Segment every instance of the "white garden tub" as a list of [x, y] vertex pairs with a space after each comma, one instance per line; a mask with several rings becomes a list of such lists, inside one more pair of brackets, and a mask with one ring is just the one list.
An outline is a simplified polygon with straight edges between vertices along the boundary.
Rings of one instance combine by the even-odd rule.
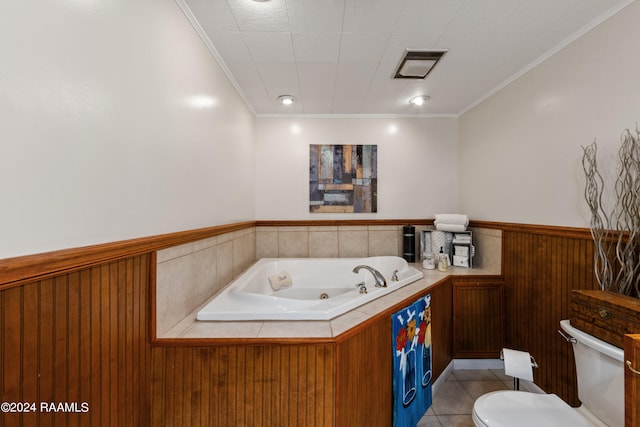
[[[396, 290], [423, 277], [423, 273], [406, 262], [403, 258], [390, 256], [363, 258], [324, 258], [312, 259], [308, 258], [292, 259], [285, 258], [261, 259], [250, 268], [211, 299], [197, 314], [197, 319], [202, 321], [281, 320], [329, 320], [359, 306]], [[292, 285], [275, 291], [269, 281], [269, 276], [287, 271], [292, 279]], [[364, 269], [354, 274], [353, 269], [359, 265], [366, 265], [380, 271], [388, 283], [386, 288], [376, 287], [373, 274]], [[367, 290], [367, 294], [361, 294], [357, 285], [364, 281]], [[393, 280], [395, 271], [398, 280]]]

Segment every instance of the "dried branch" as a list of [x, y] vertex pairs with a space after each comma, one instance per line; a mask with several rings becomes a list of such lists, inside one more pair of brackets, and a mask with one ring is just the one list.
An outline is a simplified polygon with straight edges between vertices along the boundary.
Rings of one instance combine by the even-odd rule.
[[[597, 161], [597, 146], [595, 140], [591, 145], [584, 147], [582, 163], [586, 178], [585, 199], [591, 212], [590, 229], [595, 246], [594, 259], [595, 275], [601, 289], [614, 291], [621, 294], [640, 296], [640, 131], [636, 128], [635, 136], [627, 129], [621, 136], [622, 143], [618, 155], [620, 164], [614, 188], [616, 201], [610, 216], [605, 213], [602, 202], [604, 190], [604, 181], [598, 170]], [[618, 237], [613, 239], [613, 228]]]

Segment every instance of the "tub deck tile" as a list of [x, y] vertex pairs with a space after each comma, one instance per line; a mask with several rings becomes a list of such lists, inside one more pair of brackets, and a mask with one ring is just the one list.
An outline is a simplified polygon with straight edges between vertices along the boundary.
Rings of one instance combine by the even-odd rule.
[[203, 322], [195, 321], [189, 329], [182, 334], [181, 338], [257, 338], [262, 327], [263, 322]]
[[258, 338], [317, 338], [332, 337], [330, 322], [325, 321], [265, 321], [258, 335]]
[[331, 323], [332, 336], [336, 337], [370, 318], [371, 315], [357, 309], [355, 309], [331, 320], [330, 325]]

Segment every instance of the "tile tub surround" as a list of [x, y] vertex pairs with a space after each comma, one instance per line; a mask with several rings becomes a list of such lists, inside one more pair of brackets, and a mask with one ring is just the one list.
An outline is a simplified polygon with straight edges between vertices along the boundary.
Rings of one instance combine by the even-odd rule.
[[[189, 336], [226, 337], [230, 335], [237, 336], [236, 327], [228, 328], [228, 322], [222, 325], [198, 326], [187, 332], [193, 320], [191, 316], [207, 301], [258, 259], [298, 257], [327, 258], [380, 256], [385, 255], [402, 256], [402, 225], [348, 225], [344, 226], [321, 225], [317, 226], [259, 226], [231, 232], [158, 251], [156, 277], [156, 337], [176, 338], [185, 333]], [[493, 229], [472, 228], [477, 251], [473, 269], [458, 268], [456, 274], [501, 274], [501, 251], [502, 231]], [[245, 331], [240, 334], [245, 337], [276, 336], [279, 332], [269, 333], [270, 327], [244, 325]], [[333, 330], [342, 331], [342, 316], [335, 319], [335, 327], [327, 329], [326, 324], [316, 327], [320, 330], [309, 329], [307, 333], [323, 336], [334, 336]], [[427, 226], [416, 226], [416, 236], [420, 235], [420, 230], [433, 227]], [[362, 313], [351, 314], [362, 321]], [[424, 271], [427, 276], [435, 274], [428, 270]], [[275, 326], [276, 331], [283, 329]]]
[[388, 225], [373, 226], [369, 225], [354, 225], [352, 226], [300, 226], [258, 227], [256, 231], [256, 258], [338, 258], [380, 256], [385, 255], [402, 256], [402, 226]]
[[422, 269], [420, 264], [416, 263], [413, 266], [423, 271], [424, 277], [393, 292], [354, 309], [329, 321], [226, 321], [222, 322], [210, 321], [196, 321], [196, 315], [200, 308], [205, 305], [208, 300], [204, 302], [164, 335], [157, 334], [157, 339], [307, 339], [311, 338], [332, 340], [365, 321], [369, 320], [395, 305], [440, 283], [448, 277], [453, 275], [460, 276], [468, 275], [479, 276], [483, 275], [496, 276], [499, 272], [483, 269], [451, 268], [449, 272]]
[[[402, 225], [355, 225], [351, 226], [274, 226], [256, 227], [256, 259], [265, 258], [334, 258], [384, 256], [385, 255], [402, 256]], [[470, 227], [476, 249], [476, 256], [473, 261], [473, 266], [501, 272], [502, 231], [497, 229]], [[416, 260], [419, 261], [419, 242], [420, 230], [434, 228], [431, 226], [416, 226]]]
[[157, 251], [156, 282], [156, 335], [161, 337], [198, 307], [213, 294], [225, 286], [243, 271], [255, 262], [255, 228], [249, 228]]

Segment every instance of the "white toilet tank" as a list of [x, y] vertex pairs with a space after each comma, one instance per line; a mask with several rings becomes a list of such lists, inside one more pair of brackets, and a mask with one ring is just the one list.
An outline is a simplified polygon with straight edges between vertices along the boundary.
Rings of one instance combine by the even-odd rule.
[[608, 425], [612, 427], [624, 427], [624, 366], [623, 362], [624, 354], [623, 350], [571, 326], [569, 320], [564, 320], [560, 322], [562, 329], [578, 341], [573, 344], [573, 349], [576, 366], [578, 389], [578, 396], [584, 407]]

